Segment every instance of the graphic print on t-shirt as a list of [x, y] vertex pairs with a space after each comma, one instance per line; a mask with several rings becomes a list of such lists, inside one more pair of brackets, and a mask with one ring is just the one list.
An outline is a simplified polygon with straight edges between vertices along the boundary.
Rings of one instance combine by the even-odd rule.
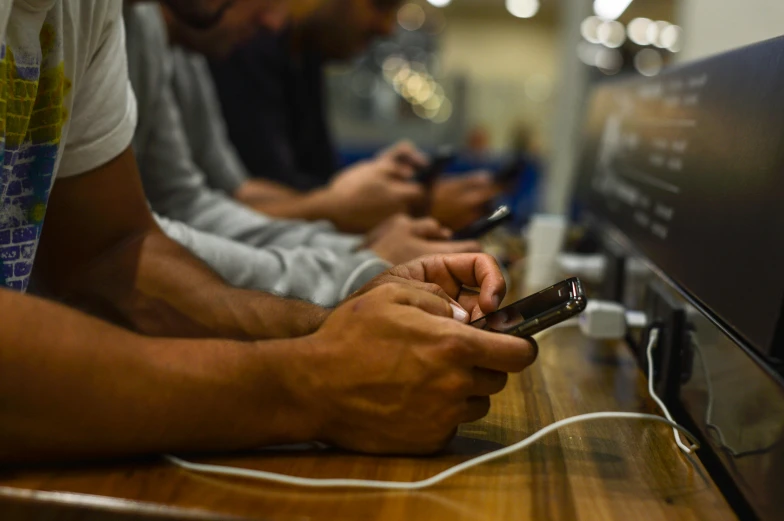
[[52, 25], [45, 22], [39, 35], [40, 47], [32, 49], [18, 49], [0, 43], [0, 164], [2, 168], [0, 172], [0, 286], [23, 291], [27, 288], [49, 196], [53, 181], [63, 125], [67, 117], [63, 104], [64, 98], [70, 88], [70, 83], [64, 74], [60, 41]]

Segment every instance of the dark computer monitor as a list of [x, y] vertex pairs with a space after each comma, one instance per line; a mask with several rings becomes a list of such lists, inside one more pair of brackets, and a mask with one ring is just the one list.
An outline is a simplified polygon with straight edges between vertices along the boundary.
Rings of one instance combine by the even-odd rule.
[[584, 145], [576, 194], [587, 211], [624, 234], [636, 248], [718, 320], [760, 352], [768, 356], [784, 355], [781, 320], [784, 297], [784, 37], [669, 70], [653, 78], [638, 77], [607, 82], [596, 87], [590, 98], [584, 129]]

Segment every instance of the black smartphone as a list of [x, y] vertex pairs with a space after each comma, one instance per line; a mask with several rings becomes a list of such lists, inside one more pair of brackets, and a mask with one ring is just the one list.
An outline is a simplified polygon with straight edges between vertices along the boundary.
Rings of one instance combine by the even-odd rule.
[[481, 329], [521, 337], [527, 337], [531, 336], [581, 313], [587, 305], [587, 301], [581, 281], [577, 278], [570, 278], [477, 320], [469, 324]]
[[442, 147], [433, 157], [429, 165], [421, 169], [415, 174], [414, 181], [430, 188], [444, 172], [456, 159], [456, 152], [450, 147]]
[[502, 205], [488, 215], [479, 219], [470, 225], [454, 233], [453, 240], [466, 240], [478, 238], [488, 233], [500, 225], [512, 218], [512, 213], [508, 206]]

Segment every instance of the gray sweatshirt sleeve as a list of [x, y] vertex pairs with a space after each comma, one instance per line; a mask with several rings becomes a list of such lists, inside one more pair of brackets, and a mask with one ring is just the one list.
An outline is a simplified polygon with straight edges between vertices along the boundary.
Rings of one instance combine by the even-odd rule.
[[283, 296], [303, 299], [325, 307], [333, 307], [388, 267], [371, 253], [361, 253], [354, 256], [351, 262], [347, 262], [335, 253], [327, 249], [316, 249], [307, 247], [285, 248], [274, 246], [258, 249], [196, 230], [181, 223], [156, 216], [157, 221], [166, 234], [202, 260], [233, 286], [270, 292]]
[[208, 186], [232, 196], [240, 186], [250, 178], [230, 140], [213, 82], [205, 58], [200, 55], [187, 52], [180, 48], [174, 48], [172, 52], [173, 77], [172, 88], [179, 107], [185, 132], [192, 151], [195, 163], [204, 172]]
[[309, 246], [330, 247], [340, 253], [349, 253], [359, 247], [360, 237], [336, 233], [331, 224], [325, 222], [315, 223], [270, 218], [252, 210], [208, 186], [204, 173], [194, 162], [193, 153], [186, 136], [181, 115], [172, 91], [172, 58], [159, 6], [155, 4], [138, 4], [126, 9], [127, 40], [130, 78], [139, 103], [138, 124], [133, 143], [141, 173], [145, 192], [154, 210], [160, 215], [183, 222], [199, 230], [240, 241], [253, 246], [275, 245], [293, 247], [305, 245]]
[[[323, 270], [323, 274], [310, 278], [341, 288], [348, 282], [361, 277], [373, 260], [376, 273], [388, 264], [368, 252], [356, 252], [361, 240], [356, 236], [335, 233], [330, 224], [272, 219], [249, 209], [207, 186], [203, 172], [194, 164], [177, 106], [171, 91], [171, 70], [165, 30], [158, 5], [152, 4], [139, 4], [126, 9], [126, 25], [128, 29], [129, 72], [139, 103], [139, 122], [134, 139], [134, 146], [146, 195], [154, 211], [174, 221], [179, 221], [195, 229], [180, 236], [189, 238], [188, 247], [232, 283], [235, 278], [231, 274], [244, 258], [212, 250], [226, 247], [222, 242], [213, 240], [212, 235], [242, 243], [247, 247], [261, 248], [276, 247], [275, 253], [280, 258], [287, 249], [304, 248], [298, 251], [299, 258], [309, 253], [318, 256], [312, 263], [302, 263], [303, 268]], [[303, 275], [300, 269], [292, 270], [298, 262], [288, 260], [282, 264], [285, 270], [274, 273], [292, 280]], [[320, 288], [310, 288], [314, 292], [321, 292]], [[235, 253], [243, 248], [230, 248]], [[196, 229], [205, 234], [192, 233]]]

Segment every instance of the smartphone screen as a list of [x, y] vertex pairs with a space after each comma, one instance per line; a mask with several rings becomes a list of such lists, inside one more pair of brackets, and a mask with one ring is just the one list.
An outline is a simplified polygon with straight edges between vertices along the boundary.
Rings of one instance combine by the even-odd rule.
[[561, 282], [473, 322], [470, 324], [480, 329], [523, 337], [532, 335], [578, 314], [584, 310], [587, 302], [581, 282], [576, 277]]
[[467, 227], [453, 234], [453, 240], [465, 240], [478, 238], [488, 233], [498, 226], [511, 219], [512, 215], [511, 211], [506, 205], [502, 205], [489, 215], [479, 219]]

